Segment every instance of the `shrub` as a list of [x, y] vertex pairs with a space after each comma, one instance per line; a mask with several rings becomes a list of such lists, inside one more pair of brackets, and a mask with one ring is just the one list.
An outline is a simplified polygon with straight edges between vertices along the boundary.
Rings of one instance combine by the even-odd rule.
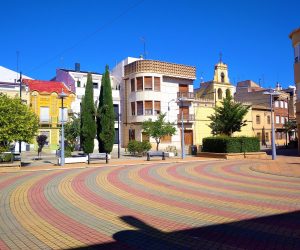
[[13, 154], [11, 153], [0, 153], [0, 162], [11, 162], [13, 159]]
[[226, 153], [234, 153], [251, 152], [255, 152], [260, 151], [260, 147], [259, 140], [257, 137], [234, 137], [222, 136], [219, 136], [215, 137], [208, 137], [203, 139], [203, 144], [202, 151], [205, 152]]
[[129, 152], [134, 155], [139, 154], [139, 155], [143, 154], [152, 148], [150, 142], [146, 141], [141, 142], [133, 140], [131, 140], [128, 144], [128, 146], [127, 147]]

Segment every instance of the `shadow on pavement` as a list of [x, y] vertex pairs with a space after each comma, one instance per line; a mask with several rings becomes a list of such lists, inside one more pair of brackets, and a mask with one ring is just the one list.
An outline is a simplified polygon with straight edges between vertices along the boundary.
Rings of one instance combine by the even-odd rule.
[[[283, 148], [278, 148], [276, 149], [276, 153], [277, 155], [288, 156], [292, 156], [299, 157], [298, 152], [298, 150], [296, 149], [285, 148], [281, 147]], [[265, 151], [268, 155], [272, 155], [272, 150], [270, 149], [265, 149], [267, 150], [262, 150]]]
[[76, 249], [143, 249], [149, 250], [162, 249], [182, 250], [183, 249], [276, 249], [300, 249], [300, 211], [269, 216], [223, 224], [206, 226], [171, 232], [164, 232], [157, 229], [132, 216], [123, 216], [119, 219], [136, 228], [136, 230], [127, 230], [121, 231], [113, 235], [114, 242], [106, 243], [79, 248]]

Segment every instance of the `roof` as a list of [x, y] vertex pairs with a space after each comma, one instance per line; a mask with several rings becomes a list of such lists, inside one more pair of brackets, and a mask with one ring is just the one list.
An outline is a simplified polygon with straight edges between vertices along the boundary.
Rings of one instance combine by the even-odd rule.
[[63, 82], [49, 81], [37, 80], [23, 79], [23, 83], [24, 83], [29, 87], [30, 91], [35, 91], [47, 93], [51, 93], [55, 92], [58, 94], [59, 94], [63, 91], [62, 90], [67, 94], [69, 94], [74, 93], [68, 89]]
[[[0, 66], [0, 81], [5, 82], [12, 82], [12, 83], [17, 81], [20, 77], [20, 73], [17, 72], [9, 69], [2, 66]], [[25, 75], [22, 75], [22, 78], [31, 79], [33, 79]]]
[[67, 72], [79, 73], [88, 74], [89, 73], [97, 75], [104, 75], [102, 74], [97, 72], [83, 71], [78, 71], [70, 69], [66, 69], [60, 68], [60, 70]]

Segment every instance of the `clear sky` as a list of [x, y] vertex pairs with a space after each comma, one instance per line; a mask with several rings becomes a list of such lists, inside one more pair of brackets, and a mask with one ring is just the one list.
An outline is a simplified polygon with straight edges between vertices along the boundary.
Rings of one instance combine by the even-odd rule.
[[[230, 81], [234, 84], [239, 81], [250, 79], [267, 87], [275, 86], [277, 81], [284, 86], [294, 85], [293, 70], [293, 50], [288, 36], [292, 30], [300, 27], [300, 0], [216, 0], [212, 1], [182, 0], [130, 0], [126, 1], [114, 0], [110, 1], [92, 0], [47, 0], [43, 1], [37, 0], [18, 1], [14, 0], [2, 0], [0, 6], [1, 10], [0, 21], [1, 32], [0, 47], [0, 65], [15, 70], [19, 68], [23, 73], [36, 79], [47, 80], [55, 76], [55, 68], [65, 68], [74, 69], [75, 62], [80, 62], [82, 70], [89, 71], [103, 72], [107, 63], [112, 69], [116, 63], [129, 56], [136, 57], [143, 54], [144, 48], [143, 38], [145, 39], [146, 58], [196, 66], [197, 70], [197, 79], [195, 83], [195, 88], [199, 85], [201, 75], [207, 81], [212, 80], [214, 65], [218, 62], [220, 51], [224, 62], [228, 64]], [[19, 64], [17, 64], [17, 51], [19, 51]]]

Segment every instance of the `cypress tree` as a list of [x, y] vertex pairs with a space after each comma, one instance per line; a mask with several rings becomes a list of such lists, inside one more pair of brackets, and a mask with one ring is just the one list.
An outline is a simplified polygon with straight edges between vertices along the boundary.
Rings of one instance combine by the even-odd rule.
[[99, 104], [97, 114], [97, 136], [99, 147], [99, 152], [105, 153], [107, 154], [111, 152], [113, 147], [115, 135], [114, 123], [115, 119], [112, 96], [111, 82], [110, 79], [109, 68], [106, 64], [105, 72], [102, 78], [101, 85], [99, 100]]
[[85, 91], [84, 100], [83, 98], [81, 109], [82, 113], [81, 117], [82, 121], [81, 133], [82, 141], [82, 147], [84, 152], [88, 154], [88, 153], [92, 153], [94, 149], [94, 140], [96, 133], [95, 113], [95, 109], [93, 97], [93, 86], [91, 73], [88, 73], [86, 86]]

